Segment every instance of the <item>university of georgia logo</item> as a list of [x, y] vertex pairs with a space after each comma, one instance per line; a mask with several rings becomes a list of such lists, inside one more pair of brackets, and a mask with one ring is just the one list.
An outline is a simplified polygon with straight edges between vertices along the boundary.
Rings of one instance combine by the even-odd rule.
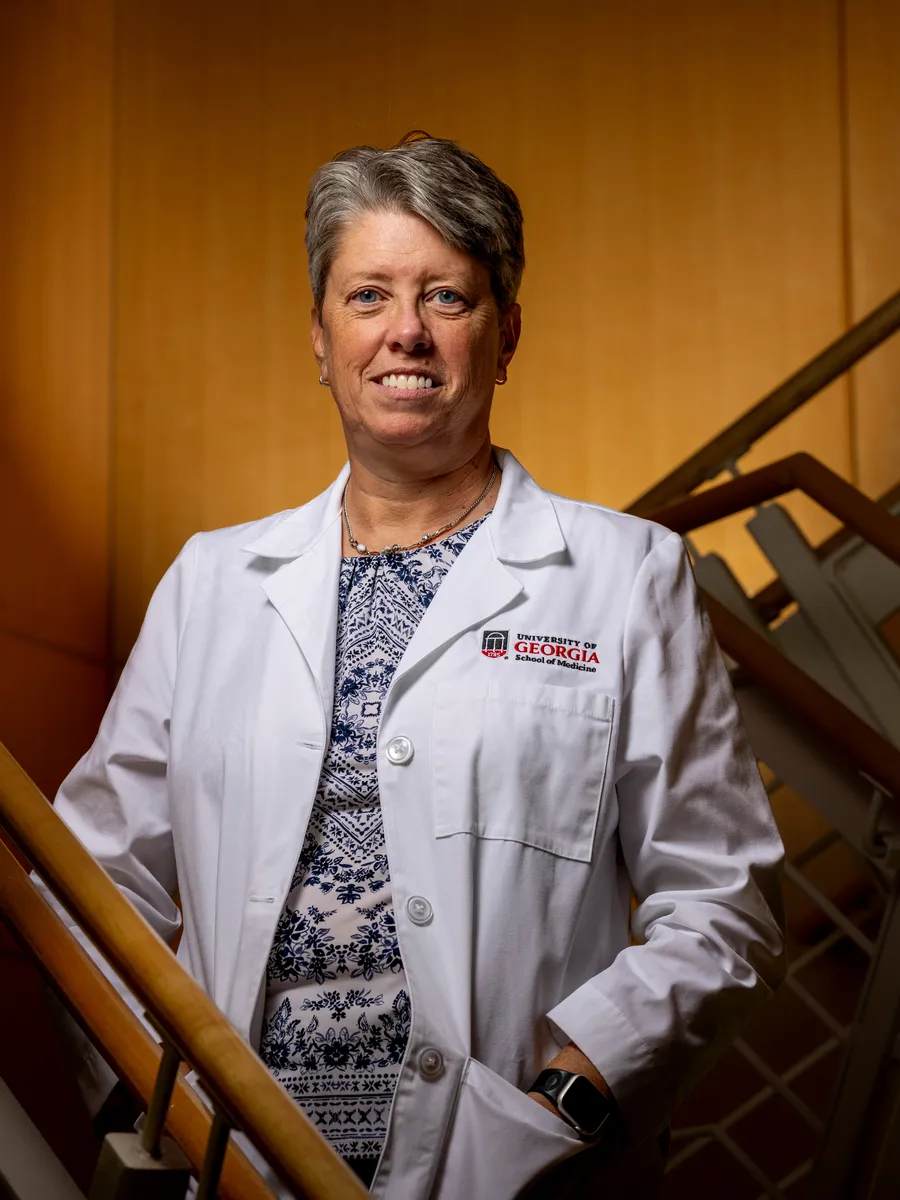
[[[557, 635], [522, 633], [514, 633], [512, 644], [512, 659], [517, 662], [532, 663], [582, 672], [597, 673], [599, 661], [596, 642]], [[508, 630], [485, 630], [482, 636], [481, 654], [492, 659], [510, 659], [510, 635]]]
[[505, 656], [508, 651], [508, 630], [488, 630], [483, 633], [482, 646], [482, 654], [490, 658], [499, 658]]

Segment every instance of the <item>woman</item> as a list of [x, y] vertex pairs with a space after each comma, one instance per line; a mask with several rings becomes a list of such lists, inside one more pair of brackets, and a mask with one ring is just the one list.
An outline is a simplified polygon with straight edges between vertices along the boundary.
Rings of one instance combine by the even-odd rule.
[[160, 585], [95, 745], [62, 787], [57, 808], [164, 937], [174, 935], [180, 916], [169, 895], [179, 886], [185, 925], [178, 955], [376, 1195], [404, 1200], [558, 1195], [653, 1196], [659, 1171], [658, 1136], [675, 1102], [779, 978], [782, 944], [776, 917], [780, 843], [680, 539], [654, 524], [541, 491], [509, 452], [493, 449], [488, 424], [494, 387], [504, 382], [519, 339], [522, 220], [516, 196], [481, 161], [450, 142], [415, 135], [388, 152], [357, 147], [319, 169], [307, 209], [314, 355], [344, 423], [349, 463], [326, 493], [290, 513], [192, 538]]

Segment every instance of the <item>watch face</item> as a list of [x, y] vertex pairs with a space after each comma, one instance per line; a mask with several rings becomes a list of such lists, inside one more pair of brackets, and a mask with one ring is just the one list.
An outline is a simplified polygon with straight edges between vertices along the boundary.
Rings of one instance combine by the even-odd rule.
[[572, 1122], [585, 1137], [595, 1137], [599, 1134], [611, 1111], [611, 1104], [589, 1080], [581, 1076], [576, 1076], [561, 1090], [557, 1103], [559, 1111]]

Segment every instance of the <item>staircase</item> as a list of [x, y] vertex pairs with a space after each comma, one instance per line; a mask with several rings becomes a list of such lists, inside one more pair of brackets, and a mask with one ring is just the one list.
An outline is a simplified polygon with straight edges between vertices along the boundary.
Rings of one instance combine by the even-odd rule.
[[[675, 1115], [665, 1200], [731, 1199], [887, 1200], [900, 1194], [900, 712], [900, 487], [875, 504], [805, 454], [742, 476], [738, 462], [755, 440], [898, 326], [900, 297], [893, 298], [632, 506], [684, 535], [730, 670], [746, 727], [758, 759], [786, 849], [784, 888], [790, 964], [786, 985]], [[689, 534], [701, 525], [747, 509], [746, 529], [770, 564], [776, 580], [755, 597], [747, 594], [722, 556], [696, 551]], [[820, 547], [811, 546], [777, 497], [797, 487], [844, 521], [844, 527]], [[691, 496], [696, 486], [727, 471], [732, 480]]]
[[[690, 1196], [849, 1198], [900, 1195], [900, 1161], [883, 1152], [900, 1143], [896, 1076], [900, 1003], [900, 922], [896, 878], [900, 857], [900, 839], [889, 822], [888, 793], [878, 778], [734, 663], [732, 677], [748, 733], [757, 753], [786, 848], [785, 897], [791, 963], [785, 985], [775, 1000], [677, 1114], [666, 1191], [667, 1200]], [[763, 622], [754, 607], [755, 624], [774, 645], [846, 706], [847, 711], [877, 727], [896, 746], [900, 713], [900, 665], [879, 631], [900, 608], [900, 568], [859, 538], [849, 538], [839, 552], [818, 558], [778, 507], [775, 517], [762, 509], [748, 522], [772, 537], [760, 537], [774, 563], [788, 561], [792, 580], [801, 574], [804, 596], [786, 619]], [[696, 560], [697, 579], [732, 612], [753, 603], [750, 597], [734, 595], [735, 581], [711, 555]], [[874, 1145], [865, 1145], [873, 1127], [879, 1131]], [[823, 636], [833, 623], [843, 631]]]

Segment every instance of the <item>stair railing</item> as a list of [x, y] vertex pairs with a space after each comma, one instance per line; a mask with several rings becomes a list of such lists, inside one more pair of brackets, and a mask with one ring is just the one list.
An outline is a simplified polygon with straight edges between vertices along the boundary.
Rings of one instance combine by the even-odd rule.
[[[718, 640], [724, 652], [742, 667], [745, 673], [795, 709], [824, 737], [841, 747], [889, 796], [887, 809], [900, 820], [900, 752], [884, 737], [850, 710], [711, 595], [704, 593], [704, 600]], [[813, 457], [802, 452], [668, 505], [652, 513], [652, 519], [683, 535], [750, 507], [757, 506], [793, 490], [801, 490], [853, 531], [900, 565], [900, 521]]]
[[[289, 1096], [198, 984], [184, 971], [170, 950], [72, 833], [15, 760], [0, 745], [0, 823], [49, 888], [146, 1009], [163, 1036], [163, 1050], [152, 1095], [147, 1094], [147, 1070], [135, 1060], [130, 1069], [131, 1081], [148, 1105], [146, 1149], [157, 1152], [173, 1094], [186, 1115], [182, 1123], [183, 1147], [198, 1163], [200, 1116], [178, 1085], [178, 1064], [183, 1060], [196, 1070], [214, 1109], [204, 1152], [198, 1200], [216, 1196], [231, 1129], [241, 1129], [294, 1195], [312, 1200], [363, 1200], [367, 1194], [357, 1178], [317, 1132]], [[32, 898], [26, 898], [8, 863], [22, 870], [8, 853], [2, 870], [4, 905], [17, 893], [13, 925], [27, 919], [29, 929], [20, 933], [49, 970], [64, 973], [74, 992], [70, 1001], [103, 1041], [108, 1042], [107, 1016], [115, 1024], [122, 1015], [105, 992], [103, 1012], [83, 1013], [100, 991], [96, 979], [83, 990], [89, 974], [73, 968], [75, 956]], [[247, 1181], [249, 1165], [233, 1157], [232, 1175]], [[251, 1180], [241, 1198], [265, 1195]], [[71, 957], [70, 970], [60, 969], [60, 959]], [[125, 1049], [119, 1037], [118, 1055], [125, 1060]]]
[[846, 528], [870, 543], [900, 565], [900, 520], [808, 453], [797, 453], [659, 509], [652, 514], [652, 519], [683, 534], [796, 490], [803, 492], [843, 523]]
[[[25, 952], [34, 959], [48, 983], [130, 1093], [149, 1108], [163, 1051], [45, 899], [11, 850], [0, 840], [0, 913]], [[166, 1120], [167, 1128], [199, 1176], [202, 1168], [212, 1123], [212, 1113], [190, 1086], [179, 1078], [176, 1082]], [[218, 1191], [222, 1200], [272, 1200], [272, 1192], [233, 1142], [228, 1146]]]
[[715, 478], [748, 452], [754, 443], [821, 391], [900, 328], [900, 291], [856, 324], [715, 437], [633, 502], [626, 511], [645, 517], [664, 505], [688, 495], [703, 483]]

